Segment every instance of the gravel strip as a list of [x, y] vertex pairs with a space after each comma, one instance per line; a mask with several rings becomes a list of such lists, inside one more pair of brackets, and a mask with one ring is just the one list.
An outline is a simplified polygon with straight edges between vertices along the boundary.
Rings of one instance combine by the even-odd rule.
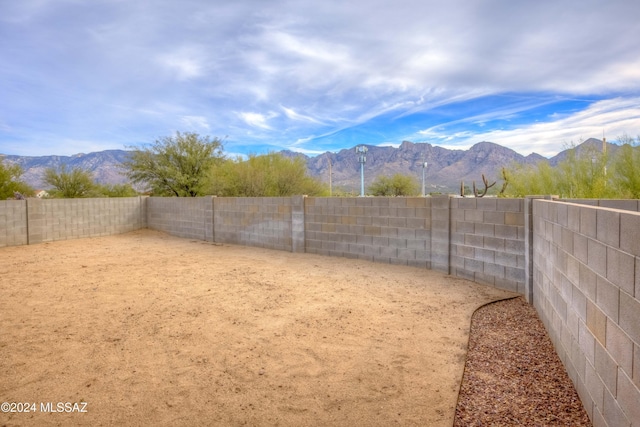
[[554, 349], [545, 329], [536, 312], [537, 311], [521, 297], [485, 305], [475, 312], [472, 321], [468, 353], [453, 426], [592, 426], [575, 389]]

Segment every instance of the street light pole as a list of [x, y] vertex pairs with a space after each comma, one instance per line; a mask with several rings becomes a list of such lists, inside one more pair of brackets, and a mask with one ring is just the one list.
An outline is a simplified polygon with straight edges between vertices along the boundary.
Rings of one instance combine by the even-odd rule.
[[422, 196], [425, 197], [426, 197], [425, 186], [425, 173], [428, 163], [429, 162], [424, 162], [422, 166], [423, 166], [422, 181]]
[[329, 175], [330, 198], [331, 196], [332, 198], [332, 162], [330, 156], [328, 156]]
[[366, 146], [358, 146], [354, 149], [359, 155], [359, 162], [361, 166], [361, 192], [360, 196], [364, 198], [364, 165], [366, 162], [366, 154], [368, 150]]

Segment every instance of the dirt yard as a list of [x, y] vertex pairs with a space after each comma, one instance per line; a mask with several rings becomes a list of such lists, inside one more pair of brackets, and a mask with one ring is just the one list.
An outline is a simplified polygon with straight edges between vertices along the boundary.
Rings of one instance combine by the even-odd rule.
[[0, 426], [29, 425], [230, 425], [315, 425], [372, 426], [407, 425], [452, 426], [464, 366], [471, 316], [477, 307], [513, 294], [421, 269], [180, 239], [147, 229], [122, 235], [0, 249], [0, 402], [16, 403], [11, 409], [31, 412], [0, 412]]

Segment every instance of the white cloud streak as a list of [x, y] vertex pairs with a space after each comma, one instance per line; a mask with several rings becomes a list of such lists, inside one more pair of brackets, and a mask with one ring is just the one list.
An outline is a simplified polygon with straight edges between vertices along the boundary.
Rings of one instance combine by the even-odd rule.
[[428, 140], [441, 141], [439, 145], [456, 148], [467, 148], [480, 141], [491, 141], [510, 148], [524, 155], [535, 152], [546, 157], [550, 157], [565, 149], [569, 143], [578, 143], [591, 137], [600, 137], [605, 136], [610, 141], [614, 141], [626, 133], [635, 136], [634, 131], [640, 134], [640, 97], [627, 99], [620, 98], [596, 102], [584, 110], [568, 116], [547, 122], [535, 123], [509, 130], [493, 130], [485, 133], [459, 134], [446, 134], [433, 130], [422, 133]]
[[[109, 148], [152, 139], [175, 128], [191, 127], [218, 135], [230, 135], [229, 144], [283, 146], [314, 152], [317, 138], [338, 138], [340, 134], [392, 114], [398, 119], [483, 96], [522, 93], [609, 99], [619, 105], [640, 95], [640, 59], [636, 45], [640, 37], [637, 2], [625, 0], [597, 1], [561, 0], [550, 2], [479, 0], [452, 0], [445, 3], [434, 0], [369, 0], [308, 2], [244, 0], [208, 3], [197, 0], [135, 1], [24, 0], [0, 2], [0, 57], [5, 58], [0, 71], [0, 93], [12, 101], [0, 104], [0, 149], [37, 144], [49, 153], [62, 153], [63, 141], [71, 139]], [[521, 126], [540, 137], [514, 140], [517, 130], [491, 129], [482, 134], [462, 130], [454, 139], [460, 144], [468, 134], [469, 140], [502, 138], [523, 148], [532, 143], [532, 151], [549, 152], [553, 143], [543, 142], [553, 126], [573, 126], [571, 131], [596, 129], [564, 119]], [[477, 122], [512, 113], [526, 114], [528, 106], [500, 106], [474, 117], [441, 117], [442, 124]], [[611, 129], [637, 125], [620, 112], [598, 115]], [[390, 140], [391, 133], [380, 132], [380, 143]], [[434, 119], [429, 130], [436, 132], [438, 120]], [[624, 109], [634, 110], [631, 101]]]

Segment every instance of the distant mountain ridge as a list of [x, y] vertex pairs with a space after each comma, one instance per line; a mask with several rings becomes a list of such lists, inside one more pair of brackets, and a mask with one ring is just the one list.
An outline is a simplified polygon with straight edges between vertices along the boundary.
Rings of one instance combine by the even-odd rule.
[[78, 154], [71, 156], [55, 156], [57, 155], [32, 157], [30, 156], [0, 155], [0, 159], [10, 164], [17, 164], [21, 166], [24, 172], [20, 179], [36, 189], [47, 189], [48, 187], [42, 180], [45, 170], [52, 167], [56, 168], [63, 164], [70, 168], [78, 167], [91, 172], [96, 182], [103, 184], [120, 184], [128, 182], [127, 177], [122, 174], [122, 170], [120, 166], [129, 156], [129, 152], [124, 150], [105, 150], [107, 151], [96, 152], [85, 154]]
[[[524, 156], [507, 147], [485, 141], [477, 143], [467, 150], [452, 150], [426, 143], [415, 143], [408, 141], [403, 141], [398, 148], [387, 146], [368, 146], [365, 167], [365, 185], [369, 184], [377, 177], [383, 175], [389, 176], [397, 173], [414, 175], [420, 183], [422, 179], [422, 166], [424, 162], [428, 163], [425, 173], [426, 192], [457, 192], [461, 181], [470, 186], [473, 180], [480, 184], [483, 173], [490, 181], [499, 180], [501, 168], [515, 163], [522, 164], [534, 164], [542, 160], [548, 160], [553, 166], [566, 156], [566, 150], [549, 159], [535, 153]], [[128, 182], [120, 165], [128, 158], [130, 152], [123, 150], [108, 150], [86, 154], [79, 154], [72, 156], [48, 156], [34, 157], [6, 155], [2, 159], [10, 164], [19, 164], [25, 173], [20, 178], [36, 189], [47, 188], [42, 179], [45, 169], [65, 164], [69, 167], [78, 167], [90, 171], [98, 183], [120, 184]], [[332, 173], [332, 185], [335, 190], [359, 193], [360, 183], [360, 165], [354, 147], [336, 152], [329, 152], [313, 157], [289, 151], [280, 151], [286, 157], [301, 157], [305, 159], [309, 174], [328, 184], [330, 168]], [[602, 140], [590, 138], [578, 146], [578, 150], [589, 146], [602, 147]], [[613, 153], [619, 146], [608, 143], [609, 150]]]

